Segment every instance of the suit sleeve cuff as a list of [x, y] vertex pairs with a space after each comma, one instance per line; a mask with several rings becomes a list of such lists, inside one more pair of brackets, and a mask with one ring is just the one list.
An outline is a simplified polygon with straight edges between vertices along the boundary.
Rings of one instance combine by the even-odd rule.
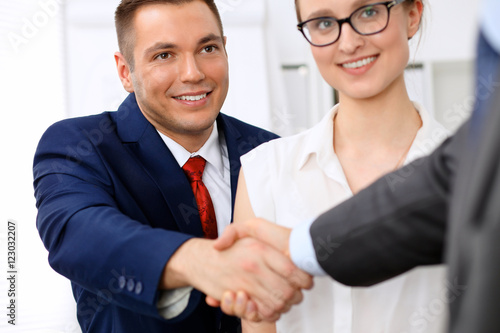
[[166, 319], [170, 319], [174, 318], [178, 316], [187, 308], [189, 301], [190, 296], [193, 289], [192, 287], [184, 287], [170, 290], [162, 291], [160, 295], [159, 299], [157, 303], [157, 307], [160, 315]]
[[300, 269], [314, 276], [323, 276], [327, 275], [318, 263], [311, 236], [309, 231], [311, 226], [315, 219], [311, 219], [310, 221], [306, 221], [298, 225], [294, 228], [292, 230], [289, 241], [289, 246], [290, 256], [294, 264]]

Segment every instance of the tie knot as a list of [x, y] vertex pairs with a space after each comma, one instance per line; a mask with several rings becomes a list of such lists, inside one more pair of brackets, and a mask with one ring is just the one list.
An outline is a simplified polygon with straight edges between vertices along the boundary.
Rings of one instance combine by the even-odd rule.
[[206, 160], [200, 156], [190, 157], [189, 159], [184, 165], [182, 168], [184, 172], [190, 181], [190, 182], [197, 181], [201, 181], [202, 179], [202, 175], [206, 164]]

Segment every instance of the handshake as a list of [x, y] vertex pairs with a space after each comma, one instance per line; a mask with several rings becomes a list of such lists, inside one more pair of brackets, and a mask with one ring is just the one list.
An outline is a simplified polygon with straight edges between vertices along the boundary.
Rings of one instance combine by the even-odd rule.
[[[273, 322], [279, 319], [281, 314], [289, 311], [292, 306], [301, 302], [303, 297], [301, 290], [311, 288], [313, 284], [312, 277], [299, 269], [291, 262], [289, 251], [289, 240], [291, 229], [274, 224], [262, 219], [254, 219], [244, 222], [231, 224], [217, 240], [211, 242], [212, 248], [219, 252], [221, 256], [235, 256], [226, 262], [233, 267], [225, 267], [220, 273], [218, 280], [221, 284], [218, 295], [207, 293], [206, 302], [211, 306], [220, 306], [223, 312], [229, 315], [234, 315], [254, 322], [265, 321]], [[221, 286], [224, 291], [220, 293]]]

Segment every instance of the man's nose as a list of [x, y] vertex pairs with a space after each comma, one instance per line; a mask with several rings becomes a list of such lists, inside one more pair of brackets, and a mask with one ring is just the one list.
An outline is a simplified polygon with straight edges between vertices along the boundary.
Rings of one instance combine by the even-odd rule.
[[195, 56], [196, 55], [188, 55], [183, 58], [181, 62], [180, 75], [180, 80], [183, 82], [198, 82], [204, 79], [205, 77], [204, 73], [201, 68]]

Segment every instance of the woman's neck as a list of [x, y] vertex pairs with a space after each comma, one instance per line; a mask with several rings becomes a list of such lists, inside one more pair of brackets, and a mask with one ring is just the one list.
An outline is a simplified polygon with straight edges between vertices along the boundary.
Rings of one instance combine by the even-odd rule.
[[351, 146], [366, 145], [370, 146], [377, 145], [398, 145], [398, 141], [405, 141], [401, 144], [406, 144], [406, 137], [413, 137], [416, 130], [421, 127], [421, 119], [413, 104], [409, 98], [403, 81], [394, 87], [390, 87], [380, 94], [376, 96], [366, 99], [356, 99], [340, 94], [340, 100], [339, 109], [335, 121], [336, 136], [337, 144], [347, 143]]
[[399, 88], [389, 89], [377, 96], [367, 99], [356, 99], [341, 95], [339, 109], [334, 121], [334, 139], [333, 146], [341, 164], [348, 183], [354, 194], [371, 183], [382, 175], [393, 170], [402, 165], [417, 133], [422, 124], [421, 118], [409, 98], [405, 88], [404, 81], [400, 81]]

